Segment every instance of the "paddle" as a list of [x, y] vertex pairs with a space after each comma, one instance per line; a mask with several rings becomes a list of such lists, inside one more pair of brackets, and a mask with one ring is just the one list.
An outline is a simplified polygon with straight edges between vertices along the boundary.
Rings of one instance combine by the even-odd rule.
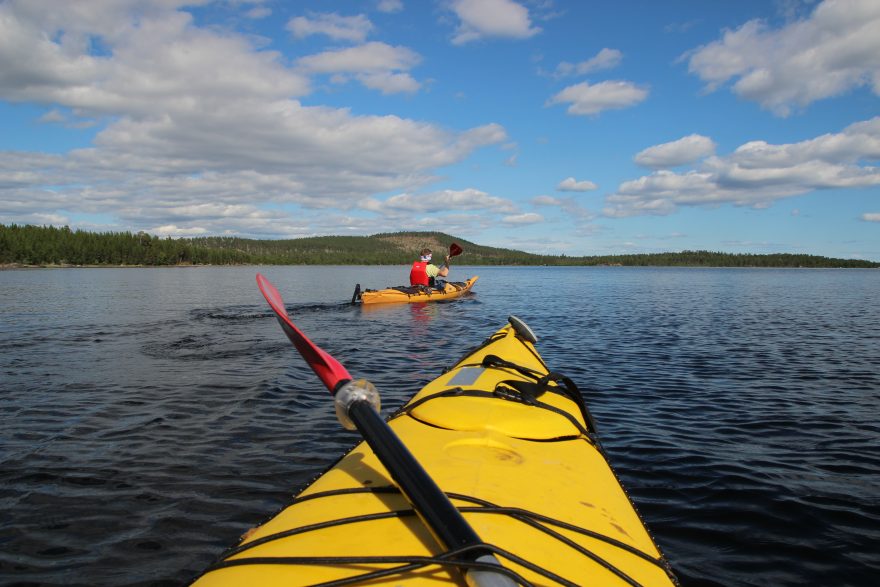
[[[455, 243], [451, 243], [449, 250], [449, 258], [450, 258], [460, 255], [463, 251], [462, 247]], [[447, 259], [446, 262], [447, 268], [449, 264], [449, 259]]]
[[488, 549], [481, 547], [482, 541], [455, 507], [379, 414], [379, 394], [375, 387], [363, 379], [355, 381], [341, 363], [312, 342], [290, 319], [278, 290], [260, 273], [256, 278], [260, 290], [274, 312], [284, 332], [334, 398], [337, 414], [344, 426], [358, 430], [419, 516], [442, 545], [451, 550], [464, 548], [469, 567], [465, 572], [467, 582], [477, 587], [515, 587], [516, 583], [506, 574], [511, 572], [502, 567], [497, 559]]

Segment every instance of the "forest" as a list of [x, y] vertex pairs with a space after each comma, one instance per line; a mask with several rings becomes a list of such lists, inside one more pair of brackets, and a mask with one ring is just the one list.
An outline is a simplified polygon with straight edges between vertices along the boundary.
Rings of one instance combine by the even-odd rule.
[[325, 236], [278, 240], [263, 240], [234, 237], [164, 238], [142, 232], [92, 232], [61, 227], [9, 224], [0, 224], [0, 267], [237, 265], [259, 264], [274, 265], [389, 265], [410, 263], [424, 246], [434, 249], [436, 260], [454, 241], [466, 250], [458, 262], [465, 265], [638, 266], [879, 268], [880, 263], [864, 260], [832, 258], [814, 255], [782, 253], [770, 254], [736, 254], [707, 251], [694, 251], [598, 256], [541, 255], [509, 249], [484, 246], [439, 232], [412, 232], [382, 233], [369, 236]]

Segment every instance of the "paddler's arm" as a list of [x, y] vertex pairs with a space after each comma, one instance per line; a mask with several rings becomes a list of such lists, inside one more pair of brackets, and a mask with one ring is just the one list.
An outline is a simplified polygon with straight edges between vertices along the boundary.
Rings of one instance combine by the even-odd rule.
[[447, 277], [449, 270], [449, 261], [450, 257], [447, 255], [444, 262], [443, 266], [438, 268], [438, 277]]

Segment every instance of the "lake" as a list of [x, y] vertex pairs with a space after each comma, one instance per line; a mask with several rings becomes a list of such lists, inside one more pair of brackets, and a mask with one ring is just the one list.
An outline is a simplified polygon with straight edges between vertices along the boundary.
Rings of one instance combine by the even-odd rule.
[[875, 585], [880, 564], [880, 270], [575, 267], [453, 267], [450, 279], [480, 275], [472, 296], [446, 303], [365, 308], [349, 304], [356, 282], [373, 289], [404, 282], [408, 267], [238, 267], [20, 270], [0, 271], [0, 585], [185, 585], [245, 531], [275, 513], [303, 486], [358, 440], [338, 424], [327, 393], [284, 336], [255, 285], [255, 273], [262, 272], [279, 288], [297, 325], [357, 376], [367, 377], [381, 390], [385, 415], [516, 314], [538, 334], [538, 349], [551, 367], [577, 382], [596, 418], [601, 439], [615, 469], [683, 585]]

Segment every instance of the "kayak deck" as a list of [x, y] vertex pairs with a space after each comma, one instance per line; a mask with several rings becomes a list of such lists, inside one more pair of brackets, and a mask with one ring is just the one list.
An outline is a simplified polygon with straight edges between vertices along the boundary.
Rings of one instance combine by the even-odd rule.
[[[515, 579], [522, 585], [674, 585], [675, 578], [605, 458], [589, 415], [573, 382], [550, 372], [526, 335], [508, 324], [425, 387], [388, 421], [393, 429]], [[317, 585], [322, 584], [465, 585], [457, 562], [441, 547], [393, 484], [390, 476], [369, 447], [362, 441], [296, 497], [292, 504], [252, 532], [199, 579], [197, 585]]]
[[358, 298], [363, 304], [398, 303], [410, 303], [434, 301], [453, 299], [468, 294], [479, 276], [474, 276], [463, 282], [444, 282], [442, 288], [433, 288], [425, 286], [400, 286], [387, 288], [380, 290], [367, 289], [360, 291], [358, 286], [355, 295], [355, 302]]

